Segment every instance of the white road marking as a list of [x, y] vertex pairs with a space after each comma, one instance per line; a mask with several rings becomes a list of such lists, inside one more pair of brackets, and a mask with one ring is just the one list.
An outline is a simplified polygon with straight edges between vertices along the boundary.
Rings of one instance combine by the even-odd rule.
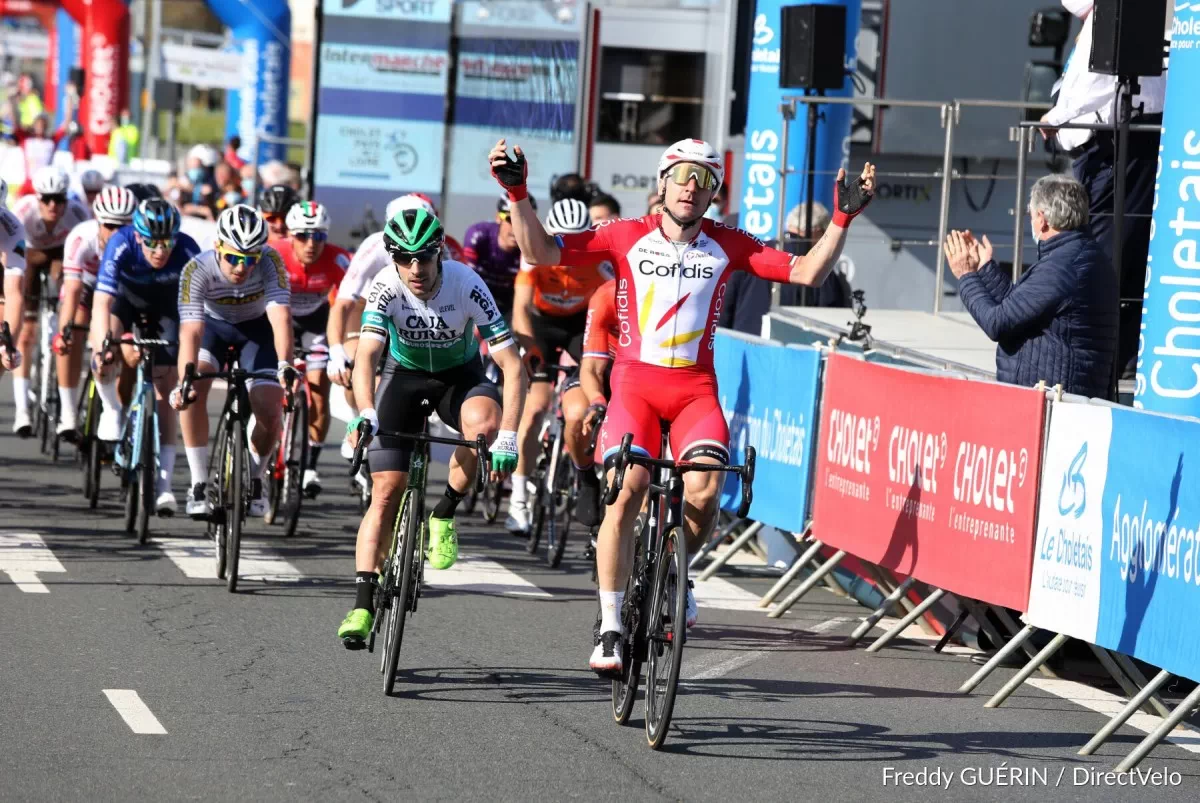
[[694, 593], [698, 607], [731, 610], [759, 610], [758, 605], [760, 596], [752, 593], [723, 578], [714, 576], [703, 582], [694, 581]]
[[[1129, 699], [1074, 681], [1038, 677], [1029, 679], [1027, 684], [1080, 706], [1102, 714], [1108, 719], [1124, 708]], [[1181, 723], [1165, 739], [1190, 752], [1200, 753], [1200, 731]], [[1162, 722], [1162, 718], [1139, 711], [1127, 721], [1126, 725], [1147, 734], [1153, 732]]]
[[167, 731], [142, 700], [135, 690], [111, 689], [106, 689], [102, 691], [125, 722], [135, 734], [167, 734]]
[[748, 652], [740, 652], [732, 656], [710, 664], [703, 664], [690, 671], [682, 681], [691, 682], [715, 679], [729, 674], [756, 661], [769, 653], [769, 651], [752, 651]]
[[444, 570], [435, 570], [426, 562], [425, 581], [430, 587], [480, 592], [488, 594], [537, 598], [549, 598], [553, 596], [494, 560], [481, 557], [460, 555], [459, 559], [451, 568]]
[[19, 590], [28, 593], [49, 593], [49, 589], [37, 576], [42, 573], [65, 573], [65, 569], [46, 545], [40, 535], [30, 532], [0, 532], [0, 572], [6, 574]]
[[[186, 577], [200, 579], [216, 579], [215, 545], [208, 537], [185, 538], [157, 537], [150, 539], [183, 573]], [[254, 541], [243, 541], [240, 549], [238, 574], [240, 579], [268, 582], [296, 582], [305, 578], [301, 571], [277, 553]]]
[[808, 633], [822, 634], [838, 628], [843, 624], [856, 621], [856, 617], [844, 616], [833, 618], [817, 624], [807, 629]]

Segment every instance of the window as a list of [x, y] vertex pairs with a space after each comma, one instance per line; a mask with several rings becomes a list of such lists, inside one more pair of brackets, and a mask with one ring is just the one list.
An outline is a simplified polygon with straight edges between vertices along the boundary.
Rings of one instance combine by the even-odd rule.
[[667, 144], [695, 135], [700, 128], [703, 108], [704, 53], [653, 51], [605, 47], [601, 53], [600, 92], [597, 141], [603, 143], [646, 144]]

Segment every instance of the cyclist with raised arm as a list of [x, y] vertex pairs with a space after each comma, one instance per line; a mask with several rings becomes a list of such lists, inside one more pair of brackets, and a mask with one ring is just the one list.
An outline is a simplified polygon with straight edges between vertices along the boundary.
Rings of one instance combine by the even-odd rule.
[[[512, 316], [513, 332], [522, 347], [531, 373], [531, 385], [518, 433], [520, 452], [517, 469], [512, 476], [512, 489], [506, 528], [513, 532], [528, 532], [532, 517], [528, 505], [527, 476], [536, 460], [542, 416], [550, 409], [557, 375], [544, 367], [559, 363], [565, 354], [577, 364], [581, 357], [588, 303], [593, 293], [613, 276], [598, 258], [591, 264], [576, 266], [536, 266], [523, 261], [515, 283]], [[591, 225], [586, 204], [574, 198], [565, 198], [554, 203], [546, 219], [545, 229], [554, 234], [570, 234], [586, 231]], [[569, 444], [580, 440], [578, 427], [568, 427], [565, 438]], [[564, 403], [580, 401], [577, 394], [564, 396]], [[585, 403], [580, 410], [571, 409], [572, 419], [587, 409]]]
[[69, 234], [64, 246], [63, 281], [58, 314], [59, 331], [53, 336], [52, 347], [57, 356], [57, 372], [60, 408], [57, 432], [69, 441], [75, 441], [77, 385], [82, 363], [85, 338], [74, 336], [74, 326], [89, 327], [93, 298], [106, 245], [114, 233], [132, 222], [136, 206], [134, 195], [124, 187], [107, 186], [97, 194], [92, 204], [93, 218], [77, 225]]
[[0, 345], [0, 376], [21, 364], [21, 354], [16, 345], [20, 338], [24, 315], [25, 249], [25, 232], [21, 221], [7, 208], [8, 184], [0, 178], [0, 257], [4, 262], [3, 281], [0, 285], [0, 307], [4, 308], [1, 320], [8, 325], [13, 343], [11, 349], [6, 345]]
[[[90, 217], [89, 211], [79, 203], [67, 199], [69, 176], [58, 167], [47, 166], [37, 169], [32, 178], [33, 195], [26, 195], [16, 202], [12, 211], [23, 225], [25, 232], [25, 254], [24, 301], [26, 325], [21, 328], [18, 349], [22, 354], [29, 355], [34, 352], [39, 328], [37, 320], [41, 291], [41, 277], [44, 272], [50, 277], [52, 285], [57, 286], [61, 278], [65, 240], [73, 228]], [[29, 377], [33, 359], [26, 359], [13, 372], [15, 414], [13, 431], [23, 437], [33, 435], [29, 407]], [[47, 345], [50, 337], [46, 334]]]
[[[439, 220], [423, 208], [400, 210], [384, 227], [385, 242], [395, 266], [379, 275], [369, 289], [352, 384], [361, 414], [350, 423], [351, 437], [357, 446], [359, 424], [366, 421], [370, 432], [419, 432], [424, 424], [423, 402], [468, 440], [484, 435], [491, 443], [492, 471], [503, 476], [516, 465], [516, 433], [525, 391], [524, 371], [507, 324], [483, 282], [467, 265], [443, 259], [443, 228]], [[373, 485], [371, 505], [360, 526], [356, 546], [356, 601], [337, 631], [346, 648], [361, 649], [370, 632], [374, 614], [374, 591], [389, 544], [380, 534], [388, 532], [401, 504], [414, 444], [410, 441], [379, 436], [371, 441], [368, 454]], [[474, 481], [477, 457], [473, 449], [458, 447], [452, 455], [446, 491], [431, 513], [427, 557], [433, 569], [448, 569], [459, 557], [454, 512]], [[504, 376], [503, 403], [500, 389], [485, 376], [480, 359], [476, 328], [488, 344]], [[376, 365], [382, 356], [385, 365], [377, 391], [375, 385]]]
[[[515, 281], [520, 268], [521, 254], [511, 220], [511, 206], [507, 197], [502, 197], [497, 203], [497, 215], [494, 221], [482, 221], [471, 226], [465, 232], [463, 247], [466, 262], [481, 275], [498, 303], [502, 315], [508, 319], [511, 313]], [[532, 207], [536, 212], [536, 201], [529, 195]]]
[[[179, 332], [179, 316], [175, 302], [184, 266], [199, 250], [194, 242], [179, 231], [179, 212], [164, 199], [151, 199], [140, 203], [133, 214], [132, 223], [110, 234], [105, 245], [93, 301], [89, 340], [92, 350], [92, 368], [103, 409], [96, 429], [99, 440], [116, 441], [120, 436], [122, 407], [117, 394], [116, 363], [106, 364], [103, 346], [106, 336], [132, 332], [135, 321], [145, 321], [153, 331], [145, 334], [158, 339], [176, 342]], [[177, 381], [174, 347], [156, 347], [154, 382], [160, 432], [159, 473], [156, 484], [156, 513], [161, 516], [174, 515], [178, 505], [170, 486], [176, 455], [176, 417], [168, 405], [168, 396]], [[124, 364], [136, 366], [138, 359], [137, 349], [129, 345], [123, 349]]]
[[300, 199], [295, 190], [286, 185], [278, 184], [265, 188], [258, 199], [258, 207], [268, 228], [270, 238], [281, 239], [287, 237], [288, 233], [286, 222], [286, 216], [290, 210]]
[[[283, 384], [291, 370], [294, 339], [287, 268], [278, 252], [268, 245], [268, 229], [259, 211], [241, 203], [224, 210], [218, 220], [218, 239], [216, 249], [202, 252], [186, 264], [179, 286], [178, 304], [180, 323], [178, 367], [181, 376], [190, 362], [200, 374], [220, 371], [230, 348], [236, 352], [241, 369], [252, 372], [275, 371], [278, 381], [258, 379], [250, 381], [249, 396], [255, 423], [249, 434], [250, 484], [249, 516], [260, 517], [266, 513], [267, 503], [261, 478], [265, 460], [279, 436], [282, 416]], [[171, 392], [171, 405], [181, 412], [183, 435], [191, 479], [191, 491], [187, 503], [187, 515], [204, 520], [212, 511], [207, 492], [209, 423], [206, 403], [212, 380], [196, 381], [188, 398], [183, 397], [181, 386]]]
[[301, 484], [303, 491], [313, 497], [322, 489], [317, 467], [323, 443], [330, 426], [330, 381], [326, 371], [328, 359], [327, 334], [331, 292], [338, 287], [349, 265], [350, 255], [343, 248], [327, 243], [330, 218], [326, 207], [310, 200], [293, 204], [286, 217], [288, 235], [286, 239], [274, 240], [270, 243], [282, 256], [289, 275], [293, 324], [305, 350], [309, 352], [306, 362], [311, 390], [309, 417], [309, 462], [304, 468]]
[[[610, 259], [616, 267], [615, 301], [621, 334], [612, 377], [612, 396], [599, 440], [606, 460], [615, 456], [625, 433], [632, 433], [634, 450], [642, 454], [659, 458], [663, 422], [668, 422], [671, 452], [678, 460], [715, 464], [728, 462], [728, 429], [718, 398], [711, 354], [726, 284], [733, 270], [748, 270], [762, 279], [819, 286], [839, 258], [851, 220], [867, 205], [874, 191], [874, 167], [868, 163], [857, 180], [847, 181], [844, 169], [835, 181], [835, 221], [806, 256], [797, 257], [768, 247], [751, 235], [702, 217], [724, 178], [723, 159], [710, 144], [689, 138], [669, 146], [659, 161], [656, 180], [663, 203], [662, 214], [608, 222], [581, 234], [553, 235], [546, 232], [526, 198], [527, 162], [519, 147], [510, 158], [501, 139], [488, 155], [492, 172], [512, 200], [514, 229], [523, 254], [532, 264], [590, 264], [600, 257]], [[597, 565], [601, 607], [600, 636], [589, 661], [592, 669], [605, 674], [620, 671], [621, 606], [632, 560], [626, 547], [651, 476], [647, 470], [631, 466], [616, 502], [605, 511], [598, 538]], [[721, 479], [718, 473], [685, 473], [684, 527], [690, 550], [698, 548], [714, 524]], [[694, 624], [696, 613], [694, 595], [687, 591], [687, 626]]]

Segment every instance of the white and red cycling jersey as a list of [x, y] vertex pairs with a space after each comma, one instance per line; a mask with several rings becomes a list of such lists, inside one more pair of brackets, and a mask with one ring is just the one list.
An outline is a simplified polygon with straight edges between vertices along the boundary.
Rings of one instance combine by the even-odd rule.
[[65, 279], [79, 281], [89, 290], [93, 290], [96, 284], [104, 248], [100, 243], [99, 237], [100, 223], [93, 219], [80, 223], [71, 230], [64, 245], [63, 272]]
[[602, 223], [585, 232], [556, 236], [561, 251], [560, 264], [575, 266], [592, 265], [607, 258], [615, 266], [616, 282], [615, 305], [619, 329], [617, 362], [632, 360], [669, 368], [695, 367], [712, 371], [715, 334], [728, 281], [735, 270], [747, 270], [759, 278], [782, 282], [788, 281], [793, 255], [771, 248], [744, 231], [703, 219], [699, 234], [689, 243], [676, 243], [668, 239], [661, 228], [661, 214], [637, 219], [620, 219]]
[[291, 295], [290, 305], [294, 317], [304, 317], [312, 314], [329, 303], [331, 294], [343, 280], [350, 263], [350, 254], [340, 247], [327, 243], [315, 263], [307, 266], [300, 263], [287, 239], [281, 238], [271, 240], [270, 244], [280, 253], [288, 272]]
[[79, 224], [92, 218], [90, 212], [84, 204], [72, 199], [68, 201], [66, 210], [57, 224], [50, 226], [40, 217], [38, 196], [34, 195], [25, 195], [16, 201], [11, 210], [21, 221], [25, 229], [27, 248], [42, 251], [53, 249], [63, 246], [70, 232]]

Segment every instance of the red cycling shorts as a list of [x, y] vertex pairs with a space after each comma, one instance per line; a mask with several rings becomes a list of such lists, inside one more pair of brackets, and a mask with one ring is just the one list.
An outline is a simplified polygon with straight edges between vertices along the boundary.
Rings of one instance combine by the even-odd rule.
[[626, 433], [633, 433], [633, 445], [638, 452], [654, 458], [661, 458], [662, 422], [668, 423], [671, 454], [680, 459], [691, 459], [701, 455], [713, 457], [724, 463], [728, 462], [728, 426], [718, 399], [716, 378], [711, 369], [692, 367], [667, 368], [638, 361], [618, 361], [613, 368], [611, 379], [612, 394], [598, 444], [598, 451], [607, 459], [617, 452]]

